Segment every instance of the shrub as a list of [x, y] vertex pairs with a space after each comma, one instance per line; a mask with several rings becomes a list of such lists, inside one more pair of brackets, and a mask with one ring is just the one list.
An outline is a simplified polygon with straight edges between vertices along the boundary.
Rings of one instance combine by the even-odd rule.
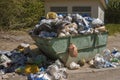
[[30, 27], [34, 25], [38, 22], [39, 18], [44, 15], [44, 9], [43, 2], [39, 0], [0, 0], [0, 14], [1, 16], [0, 20], [0, 24], [1, 28], [8, 29], [14, 29], [25, 28]]

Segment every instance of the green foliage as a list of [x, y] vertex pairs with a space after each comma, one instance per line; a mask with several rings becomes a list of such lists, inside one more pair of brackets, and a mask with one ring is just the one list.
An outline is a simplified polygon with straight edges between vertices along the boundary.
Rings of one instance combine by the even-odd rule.
[[120, 10], [120, 0], [109, 0], [108, 7], [108, 9], [113, 11]]
[[14, 29], [25, 28], [30, 27], [34, 25], [38, 22], [39, 18], [44, 15], [44, 9], [43, 2], [40, 0], [0, 0], [0, 26], [2, 26], [2, 28], [7, 29]]
[[107, 24], [106, 27], [109, 32], [110, 35], [114, 35], [116, 33], [120, 33], [120, 24]]
[[106, 21], [109, 23], [120, 23], [120, 0], [109, 0], [109, 2], [107, 6], [106, 15]]

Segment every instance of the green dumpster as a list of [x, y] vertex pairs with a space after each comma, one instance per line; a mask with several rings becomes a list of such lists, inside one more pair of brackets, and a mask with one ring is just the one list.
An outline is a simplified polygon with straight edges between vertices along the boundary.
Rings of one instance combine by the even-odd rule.
[[[31, 37], [35, 40], [36, 44], [40, 50], [50, 58], [53, 59], [59, 59], [67, 66], [69, 66], [70, 63], [74, 61], [75, 62], [77, 62], [82, 59], [90, 60], [91, 59], [98, 53], [101, 53], [106, 47], [107, 42], [108, 34], [107, 32], [103, 32], [105, 33], [95, 34], [96, 33], [92, 34], [83, 35], [73, 36], [66, 37], [56, 38], [41, 38], [37, 35], [33, 35], [32, 33]], [[68, 53], [68, 48], [70, 44], [71, 43], [75, 44], [78, 49], [78, 56], [76, 57], [71, 57]]]

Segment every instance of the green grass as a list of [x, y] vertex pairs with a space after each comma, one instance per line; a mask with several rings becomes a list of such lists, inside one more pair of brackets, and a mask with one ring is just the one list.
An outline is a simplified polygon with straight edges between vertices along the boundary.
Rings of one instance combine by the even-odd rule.
[[107, 24], [105, 25], [107, 30], [108, 30], [109, 34], [110, 35], [114, 35], [116, 33], [120, 33], [120, 24]]

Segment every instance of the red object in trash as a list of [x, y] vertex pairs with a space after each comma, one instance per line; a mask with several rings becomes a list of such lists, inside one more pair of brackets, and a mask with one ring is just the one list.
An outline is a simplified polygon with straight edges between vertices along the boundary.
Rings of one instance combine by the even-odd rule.
[[77, 57], [78, 55], [78, 51], [76, 46], [72, 43], [71, 43], [68, 49], [68, 52], [71, 57]]

